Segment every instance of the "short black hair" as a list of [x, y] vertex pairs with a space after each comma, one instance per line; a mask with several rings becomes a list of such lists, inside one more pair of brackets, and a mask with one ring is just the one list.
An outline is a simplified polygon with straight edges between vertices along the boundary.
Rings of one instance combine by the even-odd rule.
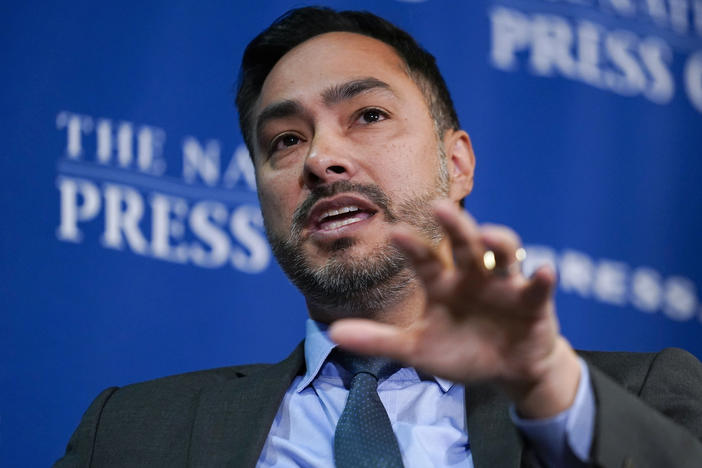
[[240, 68], [236, 101], [241, 132], [252, 158], [254, 154], [253, 128], [251, 120], [251, 111], [267, 76], [278, 61], [288, 52], [298, 45], [316, 36], [331, 32], [350, 32], [364, 35], [381, 41], [391, 46], [406, 65], [409, 76], [414, 80], [426, 98], [439, 137], [448, 129], [455, 130], [459, 128], [458, 118], [447, 86], [438, 68], [434, 56], [421, 47], [408, 33], [384, 19], [366, 11], [337, 11], [324, 7], [305, 7], [287, 11], [249, 43], [244, 52]]

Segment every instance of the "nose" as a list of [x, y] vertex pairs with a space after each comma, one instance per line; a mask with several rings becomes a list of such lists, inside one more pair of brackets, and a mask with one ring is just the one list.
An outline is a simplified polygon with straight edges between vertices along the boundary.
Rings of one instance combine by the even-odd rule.
[[338, 181], [351, 179], [354, 175], [357, 169], [355, 160], [348, 151], [343, 142], [329, 136], [317, 134], [314, 138], [308, 154], [305, 161], [303, 178], [306, 186], [311, 189], [321, 185], [325, 185]]

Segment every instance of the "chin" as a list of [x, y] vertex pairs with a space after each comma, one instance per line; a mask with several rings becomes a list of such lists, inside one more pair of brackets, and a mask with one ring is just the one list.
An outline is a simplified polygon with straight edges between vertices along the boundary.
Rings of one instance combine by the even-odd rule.
[[320, 267], [331, 261], [341, 263], [362, 263], [368, 261], [372, 261], [378, 252], [388, 252], [393, 248], [389, 242], [382, 242], [370, 246], [367, 242], [360, 241], [357, 237], [340, 237], [322, 245], [315, 246], [313, 255], [308, 255], [308, 258], [316, 258], [317, 262]]

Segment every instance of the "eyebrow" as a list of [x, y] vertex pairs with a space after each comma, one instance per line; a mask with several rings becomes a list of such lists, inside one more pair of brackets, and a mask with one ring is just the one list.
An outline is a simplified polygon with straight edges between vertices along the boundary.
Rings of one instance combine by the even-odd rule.
[[362, 93], [376, 89], [386, 90], [393, 94], [391, 87], [387, 83], [375, 78], [369, 77], [351, 81], [338, 85], [333, 86], [327, 89], [322, 92], [322, 98], [325, 105], [330, 106], [352, 98]]
[[[376, 78], [367, 77], [332, 86], [322, 91], [321, 96], [323, 101], [326, 106], [331, 106], [340, 102], [351, 99], [360, 94], [373, 90], [379, 89], [388, 91], [394, 95], [390, 85]], [[296, 100], [284, 100], [271, 104], [262, 110], [256, 120], [256, 135], [260, 136], [264, 126], [271, 120], [289, 117], [304, 114], [305, 110], [300, 102]]]
[[274, 119], [278, 119], [302, 114], [304, 111], [302, 106], [297, 100], [285, 100], [271, 104], [266, 107], [259, 115], [256, 120], [256, 135], [260, 137], [261, 131], [267, 122]]

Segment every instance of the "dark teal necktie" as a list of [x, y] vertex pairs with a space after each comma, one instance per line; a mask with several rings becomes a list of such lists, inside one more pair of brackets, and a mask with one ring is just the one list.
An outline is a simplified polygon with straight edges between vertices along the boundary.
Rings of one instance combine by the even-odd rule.
[[377, 392], [378, 380], [388, 377], [400, 367], [389, 359], [362, 357], [341, 351], [336, 349], [332, 358], [352, 374], [346, 405], [337, 424], [334, 439], [334, 454], [336, 468], [403, 468], [400, 449], [388, 416]]

